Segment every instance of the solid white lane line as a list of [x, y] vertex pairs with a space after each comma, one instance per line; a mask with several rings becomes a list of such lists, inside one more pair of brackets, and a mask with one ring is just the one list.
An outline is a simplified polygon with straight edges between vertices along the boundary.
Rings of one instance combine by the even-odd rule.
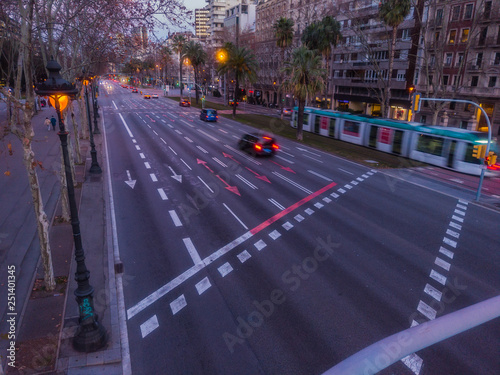
[[224, 277], [228, 274], [233, 270], [232, 266], [227, 262], [222, 265], [223, 266], [218, 267], [218, 270], [222, 277]]
[[140, 327], [142, 338], [146, 337], [149, 334], [157, 328], [159, 327], [159, 325], [156, 314], [151, 317], [147, 321], [140, 325]]
[[268, 201], [270, 201], [270, 202], [281, 210], [285, 210], [285, 207], [283, 206], [275, 200], [271, 198], [269, 198]]
[[164, 190], [162, 189], [164, 188], [158, 188], [157, 190], [160, 195], [160, 196], [162, 199], [163, 200], [168, 200], [168, 198]]
[[205, 186], [211, 193], [215, 193], [214, 192], [209, 186], [202, 178], [198, 176], [198, 178]]
[[443, 275], [439, 273], [434, 270], [431, 270], [430, 277], [436, 281], [443, 285], [447, 284], [446, 283], [447, 278]]
[[206, 277], [196, 284], [196, 288], [198, 292], [199, 295], [203, 294], [205, 291], [211, 287], [211, 284], [208, 278], [209, 277]]
[[118, 113], [118, 114], [120, 117], [130, 137], [133, 138], [132, 132], [130, 130], [122, 115], [120, 114], [122, 113]]
[[312, 194], [313, 192], [297, 183], [294, 181], [284, 176], [277, 172], [272, 172], [272, 173], [290, 184], [307, 193], [308, 194]]
[[150, 176], [153, 182], [157, 182], [158, 180], [155, 174], [150, 174]]
[[237, 256], [241, 263], [243, 263], [247, 261], [251, 257], [250, 253], [246, 250], [244, 250], [244, 251], [237, 255]]
[[322, 175], [316, 172], [311, 170], [308, 170], [306, 171], [320, 178], [330, 182], [333, 181], [333, 180], [328, 177]]
[[179, 218], [175, 210], [170, 210], [169, 213], [173, 221], [175, 226], [178, 227], [182, 226], [182, 223]]
[[195, 265], [203, 263], [195, 247], [190, 238], [183, 238], [183, 241]]
[[253, 184], [242, 176], [238, 174], [234, 175], [250, 187], [255, 190], [259, 188]]
[[183, 294], [180, 296], [172, 302], [171, 301], [170, 305], [173, 315], [177, 314], [177, 313], [187, 305], [187, 303]]
[[260, 251], [268, 245], [262, 240], [258, 240], [260, 241], [257, 241], [254, 245], [258, 251]]
[[450, 270], [451, 264], [442, 259], [438, 257], [436, 257], [435, 262], [435, 264], [448, 271]]
[[348, 171], [341, 168], [338, 168], [339, 170], [345, 173], [352, 175], [354, 175], [354, 173]]
[[189, 170], [193, 170], [192, 169], [182, 158], [180, 160], [184, 163]]
[[237, 216], [224, 202], [223, 205], [236, 219], [244, 228], [248, 230], [248, 228]]
[[437, 312], [431, 307], [424, 302], [420, 300], [417, 309], [417, 310], [425, 316], [430, 320], [434, 320], [436, 316]]

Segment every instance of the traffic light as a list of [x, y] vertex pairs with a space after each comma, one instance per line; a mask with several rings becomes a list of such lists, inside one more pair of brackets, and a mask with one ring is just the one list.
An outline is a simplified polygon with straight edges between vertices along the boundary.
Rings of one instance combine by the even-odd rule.
[[485, 164], [489, 166], [494, 165], [496, 164], [497, 156], [494, 152], [490, 151], [488, 156], [485, 159]]
[[478, 159], [485, 158], [486, 146], [487, 145], [474, 145], [473, 150], [472, 156]]
[[412, 112], [416, 112], [415, 113], [419, 112], [420, 108], [420, 103], [421, 93], [416, 92], [413, 94], [412, 101]]

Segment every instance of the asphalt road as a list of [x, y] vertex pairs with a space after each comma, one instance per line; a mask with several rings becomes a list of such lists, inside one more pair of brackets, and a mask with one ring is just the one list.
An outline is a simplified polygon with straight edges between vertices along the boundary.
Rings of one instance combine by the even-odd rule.
[[[273, 158], [256, 158], [237, 150], [236, 142], [248, 127], [222, 117], [217, 124], [200, 122], [196, 109], [184, 108], [166, 98], [146, 100], [113, 82], [108, 90], [101, 89], [100, 105], [103, 111], [111, 173], [120, 256], [124, 266], [124, 290], [132, 368], [134, 374], [319, 374], [374, 342], [415, 325], [498, 295], [500, 288], [498, 242], [499, 213], [415, 185], [285, 139], [278, 139], [282, 150]], [[417, 353], [418, 360], [395, 363], [383, 373], [410, 374], [497, 374], [500, 326], [494, 321]]]

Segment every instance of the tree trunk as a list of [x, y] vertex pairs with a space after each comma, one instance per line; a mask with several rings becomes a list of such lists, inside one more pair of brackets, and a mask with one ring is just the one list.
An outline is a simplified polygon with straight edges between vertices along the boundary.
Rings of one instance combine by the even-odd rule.
[[385, 108], [385, 112], [384, 116], [385, 118], [389, 118], [390, 114], [390, 109], [391, 89], [391, 85], [393, 66], [394, 64], [395, 48], [397, 32], [397, 27], [393, 27], [392, 34], [390, 54], [389, 67], [388, 76], [387, 81], [388, 79], [388, 83], [386, 87], [386, 96], [385, 101], [386, 103]]
[[179, 77], [180, 83], [179, 81], [180, 91], [180, 96], [182, 99], [183, 91], [182, 74], [182, 61], [180, 53], [179, 54]]
[[72, 101], [70, 107], [70, 113], [73, 130], [74, 138], [75, 142], [74, 149], [76, 157], [77, 164], [82, 164], [82, 158], [79, 140], [78, 125], [75, 120], [74, 109], [73, 105], [75, 101]]
[[236, 115], [236, 104], [238, 100], [239, 88], [239, 83], [238, 74], [236, 74], [235, 81], [235, 91], [233, 97], [233, 119], [235, 119]]
[[296, 136], [297, 140], [302, 141], [303, 139], [303, 119], [304, 117], [305, 99], [300, 99], [298, 103], [298, 107], [297, 126], [297, 131]]
[[85, 90], [85, 86], [82, 85], [82, 91], [80, 92], [80, 96], [82, 99], [78, 101], [79, 105], [80, 115], [82, 120], [81, 129], [81, 138], [84, 139], [89, 139], [88, 126], [87, 112], [86, 107]]

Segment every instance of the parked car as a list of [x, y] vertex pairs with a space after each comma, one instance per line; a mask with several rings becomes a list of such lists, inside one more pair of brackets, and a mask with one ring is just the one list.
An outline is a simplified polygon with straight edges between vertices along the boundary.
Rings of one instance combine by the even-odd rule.
[[191, 105], [189, 101], [184, 99], [185, 100], [181, 100], [179, 103], [179, 106], [186, 107], [190, 107], [190, 105]]
[[204, 121], [211, 121], [216, 122], [218, 119], [217, 111], [215, 109], [205, 108], [206, 109], [202, 109], [200, 115], [200, 119]]
[[[235, 102], [234, 101], [233, 99], [230, 99], [228, 103], [229, 103], [229, 106], [233, 106]], [[240, 103], [236, 102], [236, 106], [238, 106], [238, 104]]]
[[283, 115], [286, 116], [291, 116], [293, 112], [292, 108], [283, 108]]
[[144, 94], [144, 99], [151, 99], [151, 95], [149, 94]]
[[247, 151], [254, 155], [273, 155], [279, 148], [274, 138], [266, 133], [248, 133], [244, 134], [238, 143], [239, 149]]
[[153, 99], [157, 99], [160, 97], [156, 94], [152, 94], [151, 96]]

